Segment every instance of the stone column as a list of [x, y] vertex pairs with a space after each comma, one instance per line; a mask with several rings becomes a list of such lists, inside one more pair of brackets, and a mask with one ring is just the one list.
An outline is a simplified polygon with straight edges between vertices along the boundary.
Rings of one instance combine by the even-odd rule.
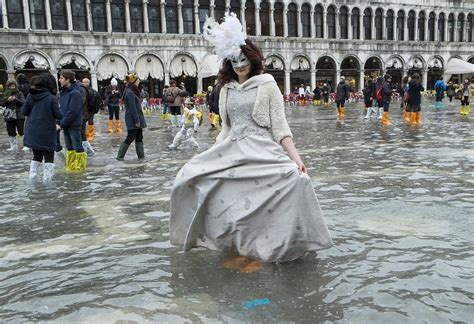
[[181, 0], [178, 0], [177, 9], [178, 28], [178, 32], [179, 34], [183, 34], [184, 32], [183, 20], [182, 9], [183, 5]]
[[434, 37], [433, 41], [438, 42], [439, 40], [438, 23], [438, 17], [436, 16], [435, 15], [433, 28], [434, 30]]
[[336, 10], [335, 15], [335, 37], [336, 39], [340, 39], [341, 37], [341, 30], [339, 18], [339, 14]]
[[106, 9], [107, 27], [107, 32], [111, 33], [112, 31], [112, 26], [111, 9], [111, 0], [106, 0]]
[[310, 36], [311, 38], [315, 38], [315, 27], [314, 14], [314, 10], [311, 10], [310, 13]]
[[375, 10], [371, 16], [371, 39], [374, 40], [376, 38], [375, 35], [376, 34], [375, 29]]
[[199, 12], [199, 4], [195, 4], [194, 7], [194, 24], [195, 34], [200, 34], [201, 31], [200, 30]]
[[256, 7], [255, 8], [255, 35], [257, 36], [261, 36], [261, 28], [260, 15], [259, 17], [260, 12], [259, 3], [255, 3]]
[[299, 7], [297, 10], [297, 37], [302, 37], [303, 35], [302, 30], [302, 26], [301, 15], [302, 11]]
[[408, 32], [408, 15], [407, 13], [404, 17], [404, 41], [408, 41], [409, 37]]
[[[387, 18], [386, 14], [383, 14], [382, 17], [382, 40], [386, 40], [387, 39], [386, 22], [387, 21], [386, 18]], [[392, 31], [393, 29], [393, 24], [392, 26]]]
[[30, 14], [28, 0], [23, 0], [24, 18], [25, 25], [25, 29], [30, 30], [31, 30], [31, 27]]
[[291, 93], [291, 89], [290, 78], [291, 71], [289, 70], [285, 70], [285, 87], [284, 89], [285, 93], [284, 94], [286, 95]]
[[444, 39], [446, 43], [448, 40], [448, 21], [447, 16], [444, 21], [444, 27], [445, 25], [444, 32]]
[[86, 14], [87, 18], [88, 30], [92, 32], [93, 30], [92, 13], [90, 0], [86, 0]]
[[284, 24], [283, 33], [283, 37], [288, 37], [288, 21], [287, 17], [288, 11], [287, 9], [284, 9], [283, 14], [283, 26]]
[[246, 31], [246, 27], [245, 12], [246, 7], [245, 6], [241, 6], [241, 18], [241, 22], [244, 32]]
[[201, 93], [202, 92], [203, 84], [203, 79], [200, 77], [198, 77], [197, 80], [197, 93]]
[[328, 13], [323, 10], [322, 18], [323, 18], [322, 24], [323, 28], [323, 39], [328, 39], [328, 28], [327, 21], [327, 17], [326, 14]]
[[6, 5], [4, 5], [1, 7], [2, 11], [0, 14], [1, 14], [1, 18], [3, 22], [3, 27], [4, 29], [8, 29], [9, 27], [8, 23], [8, 19]]
[[275, 36], [275, 29], [274, 12], [273, 4], [274, 3], [270, 2], [270, 8], [269, 12], [270, 16], [270, 36]]
[[457, 30], [457, 18], [455, 15], [453, 23], [453, 42], [457, 42], [458, 40], [457, 33], [458, 35]]
[[166, 80], [164, 80], [166, 85], [169, 85], [170, 83], [170, 73], [165, 71], [164, 75], [164, 79]]
[[67, 19], [68, 31], [72, 31], [73, 29], [72, 12], [71, 4], [71, 0], [66, 0], [66, 11]]
[[363, 14], [362, 12], [359, 16], [359, 38], [357, 39], [364, 40], [365, 38], [365, 32], [363, 22]]
[[52, 30], [52, 21], [50, 5], [50, 1], [45, 1], [44, 4], [45, 4], [45, 8], [46, 24], [46, 29], [48, 30]]
[[468, 29], [466, 25], [467, 25], [467, 15], [464, 21], [463, 37], [463, 41], [466, 42], [468, 42]]
[[216, 1], [212, 0], [210, 2], [209, 17], [215, 17], [214, 8], [215, 10], [215, 2]]
[[427, 88], [428, 72], [428, 68], [427, 70], [426, 68], [422, 70], [423, 75], [422, 76], [422, 85], [426, 90]]
[[149, 33], [149, 25], [148, 8], [148, 1], [150, 0], [143, 0], [143, 11], [144, 27], [144, 31], [145, 33]]
[[8, 70], [6, 71], [8, 79], [15, 79], [15, 70]]
[[353, 37], [352, 19], [352, 15], [350, 11], [348, 15], [347, 25], [348, 31], [347, 35], [348, 39], [352, 39]]
[[[90, 72], [91, 76], [91, 84], [92, 88], [97, 90], [98, 88], [98, 83], [97, 74], [94, 70], [94, 72]], [[56, 73], [52, 75], [57, 75], [57, 73]]]
[[430, 18], [426, 17], [425, 18], [423, 23], [424, 27], [424, 40], [427, 41], [428, 41], [429, 37], [428, 36], [428, 27], [427, 29], [428, 25], [428, 19]]
[[315, 69], [311, 69], [310, 71], [311, 75], [311, 90], [313, 90], [315, 88], [316, 84], [316, 71]]
[[[166, 22], [165, 2], [165, 1], [166, 0], [162, 0], [161, 3], [161, 19], [162, 29], [162, 33], [167, 33]], [[169, 83], [170, 82], [166, 83], [169, 84]]]
[[340, 75], [341, 71], [340, 69], [336, 69], [336, 79], [334, 84], [333, 85], [333, 92], [335, 92], [340, 81]]
[[131, 31], [131, 25], [130, 8], [130, 0], [125, 0], [125, 28], [127, 33], [130, 33]]
[[357, 90], [360, 92], [360, 90], [361, 92], [364, 86], [364, 81], [365, 73], [363, 69], [360, 70], [359, 81], [359, 86]]

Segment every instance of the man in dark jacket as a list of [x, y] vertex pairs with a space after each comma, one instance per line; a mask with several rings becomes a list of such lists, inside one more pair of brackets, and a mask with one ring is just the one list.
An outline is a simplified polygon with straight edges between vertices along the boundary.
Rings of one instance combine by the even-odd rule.
[[75, 73], [70, 70], [61, 70], [59, 79], [62, 89], [59, 101], [61, 110], [63, 117], [61, 121], [61, 128], [63, 129], [64, 133], [65, 144], [67, 149], [66, 160], [66, 171], [81, 171], [85, 170], [87, 161], [87, 156], [83, 149], [81, 132], [83, 121], [83, 98], [80, 85], [75, 82]]
[[338, 120], [341, 122], [344, 122], [345, 116], [345, 103], [346, 101], [349, 97], [349, 95], [352, 90], [350, 86], [345, 82], [345, 77], [341, 75], [339, 84], [337, 85], [336, 92], [336, 104], [338, 116]]
[[218, 127], [220, 123], [219, 106], [219, 98], [221, 87], [217, 84], [216, 84], [210, 93], [208, 103], [210, 112], [213, 114], [211, 125], [212, 128], [216, 128]]
[[377, 99], [379, 102], [379, 111], [383, 109], [382, 120], [382, 124], [383, 126], [387, 126], [391, 124], [389, 120], [389, 107], [391, 99], [392, 91], [392, 87], [391, 83], [392, 79], [390, 74], [385, 74], [384, 78], [383, 76], [383, 81], [379, 88], [377, 88], [377, 92], [378, 94]]
[[2, 97], [0, 99], [0, 106], [4, 106], [6, 112], [10, 112], [10, 114], [4, 114], [4, 120], [6, 123], [7, 132], [9, 137], [9, 141], [10, 147], [7, 151], [14, 151], [18, 150], [18, 147], [16, 138], [17, 134], [22, 137], [24, 133], [24, 124], [25, 118], [22, 113], [21, 109], [25, 101], [23, 93], [18, 89], [16, 81], [13, 79], [7, 81], [5, 90]]
[[173, 127], [178, 127], [181, 119], [181, 102], [182, 100], [180, 94], [181, 90], [177, 87], [177, 83], [175, 79], [171, 81], [171, 85], [166, 91], [164, 99], [168, 102], [171, 114], [172, 114], [171, 121]]

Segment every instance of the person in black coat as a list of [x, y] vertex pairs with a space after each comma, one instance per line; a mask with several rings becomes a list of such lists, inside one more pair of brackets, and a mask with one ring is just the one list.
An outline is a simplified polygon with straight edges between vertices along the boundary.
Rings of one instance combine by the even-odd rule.
[[410, 125], [419, 125], [421, 122], [421, 92], [425, 90], [421, 83], [421, 78], [418, 73], [414, 73], [411, 81], [409, 84], [409, 91], [408, 89], [409, 97], [410, 121]]
[[25, 100], [24, 96], [22, 92], [18, 90], [17, 84], [15, 80], [11, 79], [6, 82], [6, 88], [3, 95], [0, 99], [0, 106], [5, 106], [4, 115], [4, 120], [6, 123], [7, 132], [9, 137], [9, 141], [10, 147], [7, 151], [14, 151], [18, 150], [18, 146], [16, 138], [17, 134], [22, 137], [24, 133], [24, 122], [25, 118], [21, 111], [21, 107], [23, 106]]
[[147, 127], [142, 108], [141, 107], [140, 91], [138, 87], [140, 80], [136, 74], [130, 74], [126, 76], [127, 85], [124, 92], [125, 112], [125, 119], [127, 130], [127, 136], [124, 142], [121, 143], [116, 159], [120, 161], [124, 160], [124, 157], [129, 147], [134, 140], [135, 142], [136, 154], [139, 159], [144, 159], [143, 133], [143, 129]]
[[32, 85], [30, 92], [22, 109], [23, 114], [28, 117], [25, 127], [25, 145], [33, 150], [33, 158], [30, 164], [30, 179], [34, 180], [39, 173], [39, 168], [44, 161], [43, 182], [50, 182], [54, 174], [54, 152], [56, 145], [56, 139], [57, 135], [56, 128], [56, 120], [61, 120], [63, 116], [59, 108], [58, 100], [49, 89], [50, 73], [44, 73], [32, 79]]

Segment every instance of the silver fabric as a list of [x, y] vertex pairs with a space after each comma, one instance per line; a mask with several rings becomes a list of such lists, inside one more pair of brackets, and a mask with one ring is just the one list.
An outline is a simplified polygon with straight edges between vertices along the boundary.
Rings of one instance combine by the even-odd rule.
[[215, 250], [236, 249], [238, 254], [266, 261], [287, 261], [296, 259], [306, 252], [331, 247], [332, 243], [310, 180], [308, 176], [299, 174], [296, 165], [286, 154], [280, 145], [273, 141], [270, 131], [257, 125], [252, 118], [252, 112], [258, 88], [244, 91], [230, 89], [227, 101], [228, 115], [231, 126], [231, 135], [206, 151], [192, 158], [179, 172], [174, 182], [171, 197], [170, 238], [172, 244], [184, 246], [185, 251], [199, 245]]

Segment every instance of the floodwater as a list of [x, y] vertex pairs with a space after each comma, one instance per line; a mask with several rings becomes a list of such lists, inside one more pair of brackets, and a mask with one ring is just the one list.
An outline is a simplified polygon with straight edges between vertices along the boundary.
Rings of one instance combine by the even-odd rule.
[[[454, 104], [438, 112], [425, 101], [422, 128], [411, 128], [403, 125], [397, 101], [391, 108], [392, 126], [383, 128], [376, 122], [363, 120], [361, 104], [349, 104], [345, 126], [336, 122], [334, 108], [288, 107], [287, 116], [294, 133], [296, 145], [309, 170], [335, 246], [295, 262], [265, 265], [260, 271], [246, 273], [228, 269], [222, 265], [231, 255], [205, 250], [195, 250], [185, 253], [170, 245], [168, 236], [169, 198], [172, 182], [179, 169], [196, 152], [186, 147], [173, 151], [166, 150], [175, 130], [165, 127], [156, 112], [148, 117], [149, 128], [145, 133], [145, 161], [138, 161], [132, 145], [123, 163], [114, 160], [121, 138], [106, 133], [106, 115], [97, 116], [98, 133], [93, 144], [97, 151], [84, 174], [66, 174], [60, 163], [52, 185], [32, 184], [28, 181], [29, 154], [6, 152], [7, 140], [4, 123], [0, 128], [0, 320], [9, 323], [45, 322], [52, 323], [219, 323], [264, 322], [329, 323], [473, 323], [474, 313], [474, 117], [461, 119]], [[206, 122], [196, 135], [203, 149], [211, 145], [216, 134]]]

